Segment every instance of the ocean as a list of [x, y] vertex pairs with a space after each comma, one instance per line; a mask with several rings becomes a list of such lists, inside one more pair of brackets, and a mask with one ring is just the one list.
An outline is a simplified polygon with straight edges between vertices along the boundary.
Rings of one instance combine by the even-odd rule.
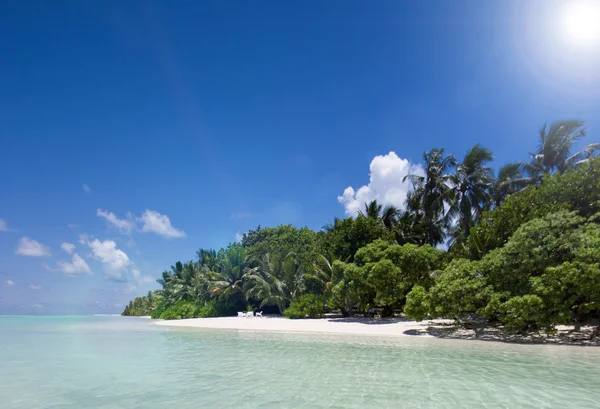
[[523, 408], [597, 408], [600, 401], [600, 348], [547, 345], [524, 345], [416, 337], [384, 338], [364, 336], [298, 334], [158, 327], [150, 319], [112, 316], [0, 316], [0, 409], [62, 408], [174, 408]]

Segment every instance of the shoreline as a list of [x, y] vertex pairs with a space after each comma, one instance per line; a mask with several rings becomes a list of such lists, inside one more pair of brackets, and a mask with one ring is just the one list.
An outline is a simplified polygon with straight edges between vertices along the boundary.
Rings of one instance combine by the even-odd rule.
[[266, 316], [248, 318], [234, 317], [200, 318], [162, 321], [157, 321], [155, 325], [180, 328], [193, 328], [276, 332], [301, 333], [341, 334], [375, 336], [398, 337], [417, 336], [433, 337], [428, 331], [429, 327], [447, 325], [453, 321], [439, 319], [419, 322], [403, 319], [372, 319], [359, 317], [345, 318], [293, 319]]
[[286, 333], [332, 334], [391, 337], [418, 337], [512, 343], [539, 345], [553, 344], [558, 345], [600, 346], [600, 336], [590, 340], [587, 333], [591, 333], [593, 327], [584, 327], [581, 332], [576, 333], [572, 331], [572, 327], [564, 326], [557, 327], [557, 334], [550, 335], [542, 333], [520, 334], [512, 334], [504, 333], [501, 329], [492, 327], [485, 327], [478, 329], [467, 329], [454, 325], [454, 321], [449, 319], [439, 319], [427, 320], [419, 322], [400, 318], [393, 318], [381, 319], [357, 317], [309, 319], [290, 319], [282, 317], [265, 316], [249, 318], [234, 317], [201, 318], [174, 320], [158, 320], [153, 325], [176, 328], [189, 328]]

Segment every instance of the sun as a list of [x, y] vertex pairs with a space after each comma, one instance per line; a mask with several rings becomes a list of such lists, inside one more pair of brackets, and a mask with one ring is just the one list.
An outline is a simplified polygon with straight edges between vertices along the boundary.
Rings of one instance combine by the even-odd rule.
[[594, 0], [583, 0], [581, 1], [573, 1], [568, 3], [565, 8], [563, 16], [563, 24], [564, 34], [568, 39], [571, 44], [575, 45], [590, 46], [595, 45], [600, 47], [600, 1]]

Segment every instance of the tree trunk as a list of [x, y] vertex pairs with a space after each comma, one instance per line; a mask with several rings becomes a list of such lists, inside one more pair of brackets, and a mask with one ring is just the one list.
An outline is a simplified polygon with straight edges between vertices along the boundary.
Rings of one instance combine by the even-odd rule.
[[582, 305], [580, 304], [577, 309], [577, 316], [574, 321], [574, 331], [579, 332], [581, 331], [581, 319], [580, 319], [582, 312]]
[[596, 337], [600, 337], [600, 326], [597, 326], [592, 332], [590, 338], [590, 340], [592, 340]]

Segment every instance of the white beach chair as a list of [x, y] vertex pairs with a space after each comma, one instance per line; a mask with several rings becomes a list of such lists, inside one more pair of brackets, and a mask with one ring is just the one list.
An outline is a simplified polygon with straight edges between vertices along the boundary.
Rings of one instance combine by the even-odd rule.
[[254, 316], [254, 312], [253, 311], [249, 311], [246, 313], [246, 317], [249, 318]]
[[238, 313], [238, 317], [244, 317], [247, 315], [243, 312], [238, 312], [237, 315]]
[[262, 317], [262, 311], [258, 312], [256, 312], [255, 316], [258, 317]]

